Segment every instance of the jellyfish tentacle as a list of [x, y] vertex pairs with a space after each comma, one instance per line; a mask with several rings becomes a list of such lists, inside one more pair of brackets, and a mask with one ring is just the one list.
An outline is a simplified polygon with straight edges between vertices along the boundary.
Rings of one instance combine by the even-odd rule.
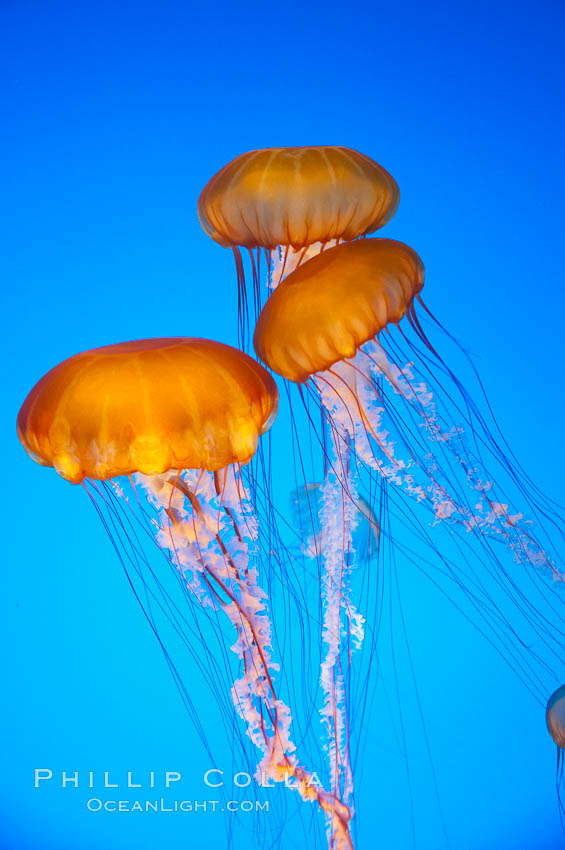
[[[517, 562], [527, 563], [548, 568], [556, 580], [561, 581], [565, 578], [526, 525], [522, 514], [511, 512], [508, 503], [499, 501], [493, 494], [493, 483], [483, 471], [481, 460], [467, 443], [463, 426], [444, 427], [434, 396], [423, 380], [415, 380], [411, 362], [401, 367], [391, 361], [382, 345], [375, 340], [363, 345], [352, 360], [341, 361], [323, 373], [316, 373], [311, 380], [318, 387], [323, 403], [354, 439], [356, 452], [365, 463], [404, 489], [408, 495], [432, 505], [436, 522], [444, 521], [461, 524], [465, 530], [490, 535], [509, 546]], [[381, 379], [385, 380], [419, 420], [420, 436], [394, 407], [385, 407], [383, 393], [376, 382]], [[399, 453], [398, 444], [382, 426], [384, 415], [395, 425], [396, 434], [406, 449], [407, 457]], [[439, 452], [426, 451], [420, 456], [413, 451], [423, 435], [426, 440], [439, 447]], [[384, 464], [375, 452], [374, 445], [383, 453], [389, 464]], [[469, 500], [473, 491], [479, 494], [480, 500], [474, 504]], [[352, 424], [352, 411], [356, 414], [358, 421]], [[438, 464], [442, 457], [447, 461], [445, 467]], [[458, 467], [463, 471], [463, 477], [458, 476]]]
[[[327, 649], [321, 665], [320, 680], [324, 697], [321, 714], [326, 726], [327, 745], [332, 791], [346, 803], [353, 814], [353, 780], [350, 753], [350, 743], [345, 680], [342, 665], [343, 637], [351, 633], [357, 649], [361, 645], [363, 638], [363, 618], [355, 609], [350, 598], [350, 576], [354, 561], [353, 532], [358, 520], [356, 483], [351, 471], [349, 444], [332, 424], [329, 429], [329, 441], [330, 453], [327, 473], [321, 488], [320, 527], [322, 531], [320, 547], [323, 561], [321, 588], [323, 607], [322, 637]], [[348, 664], [351, 647], [348, 641], [346, 645]]]
[[318, 803], [327, 818], [329, 847], [339, 850], [352, 850], [349, 823], [353, 812], [331, 788], [328, 792], [320, 785], [316, 774], [300, 764], [290, 734], [292, 715], [289, 707], [278, 697], [272, 673], [279, 669], [272, 657], [271, 632], [266, 593], [259, 584], [257, 567], [254, 562], [257, 525], [247, 491], [235, 467], [231, 467], [221, 478], [221, 474], [187, 471], [177, 475], [149, 476], [135, 475], [136, 483], [143, 488], [154, 507], [167, 518], [157, 531], [158, 539], [169, 548], [173, 539], [176, 565], [186, 580], [189, 588], [197, 593], [203, 604], [212, 604], [222, 610], [236, 630], [237, 639], [231, 649], [241, 659], [243, 670], [232, 686], [232, 701], [237, 712], [246, 724], [247, 735], [262, 754], [256, 774], [259, 781], [294, 782], [293, 786], [304, 800]]

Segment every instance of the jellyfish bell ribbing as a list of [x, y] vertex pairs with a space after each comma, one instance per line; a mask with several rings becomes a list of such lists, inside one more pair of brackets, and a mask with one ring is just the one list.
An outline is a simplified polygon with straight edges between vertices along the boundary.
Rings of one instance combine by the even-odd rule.
[[78, 354], [64, 361], [45, 375], [30, 392], [18, 415], [18, 433], [20, 440], [32, 458], [42, 465], [53, 466], [60, 475], [73, 483], [79, 483], [86, 477], [102, 480], [136, 472], [152, 475], [171, 469], [201, 469], [216, 471], [233, 463], [247, 464], [256, 450], [259, 436], [269, 428], [276, 415], [278, 399], [276, 384], [266, 370], [248, 356], [226, 345], [204, 339], [173, 338], [144, 340], [107, 346]]
[[259, 358], [278, 374], [294, 382], [303, 382], [315, 373], [324, 371], [339, 361], [354, 357], [360, 347], [374, 337], [387, 325], [401, 320], [424, 285], [424, 266], [416, 253], [403, 243], [387, 239], [371, 239], [344, 244], [328, 249], [299, 267], [279, 285], [267, 302], [259, 318], [254, 335], [254, 347]]
[[307, 147], [271, 148], [247, 152], [239, 156], [214, 175], [202, 191], [198, 204], [198, 215], [203, 228], [209, 236], [224, 247], [274, 248], [278, 245], [288, 245], [297, 250], [317, 242], [326, 243], [334, 239], [350, 240], [374, 232], [393, 217], [399, 202], [398, 186], [390, 174], [372, 159], [352, 149], [338, 146], [311, 146]]

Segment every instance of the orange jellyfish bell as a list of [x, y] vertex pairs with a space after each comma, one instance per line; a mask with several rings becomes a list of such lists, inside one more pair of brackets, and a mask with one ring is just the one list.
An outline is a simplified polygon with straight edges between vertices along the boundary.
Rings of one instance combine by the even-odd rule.
[[398, 206], [399, 192], [396, 182], [384, 168], [365, 155], [349, 148], [337, 146], [314, 146], [310, 147], [267, 148], [242, 154], [224, 167], [207, 183], [199, 198], [198, 215], [203, 228], [210, 237], [223, 246], [273, 249], [279, 245], [303, 248], [317, 242], [326, 243], [334, 239], [350, 240], [374, 232], [392, 218]]
[[546, 709], [546, 722], [549, 733], [556, 744], [561, 749], [565, 748], [565, 685], [561, 685], [551, 696], [548, 701]]
[[107, 346], [78, 354], [66, 360], [47, 373], [30, 392], [19, 413], [17, 425], [20, 440], [32, 458], [41, 464], [54, 467], [59, 474], [73, 483], [79, 483], [86, 477], [102, 480], [136, 472], [158, 474], [170, 469], [202, 469], [216, 471], [232, 463], [247, 463], [255, 452], [259, 436], [270, 427], [277, 412], [278, 394], [274, 381], [262, 367], [242, 352], [223, 344], [203, 339], [172, 338], [136, 341]]
[[294, 382], [303, 382], [315, 373], [324, 371], [338, 361], [354, 357], [357, 350], [390, 323], [399, 323], [424, 285], [424, 267], [418, 255], [403, 243], [387, 239], [373, 239], [353, 242], [328, 249], [299, 267], [281, 283], [268, 300], [259, 317], [254, 336], [254, 346], [259, 358], [278, 374]]

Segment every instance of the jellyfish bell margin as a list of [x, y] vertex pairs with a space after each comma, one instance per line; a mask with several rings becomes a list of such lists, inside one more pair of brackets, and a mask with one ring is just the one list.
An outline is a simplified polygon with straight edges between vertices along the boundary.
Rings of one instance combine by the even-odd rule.
[[249, 357], [224, 344], [201, 339], [174, 338], [145, 340], [116, 344], [80, 353], [56, 366], [41, 379], [28, 395], [19, 413], [17, 424], [19, 439], [33, 459], [45, 465], [53, 466], [60, 475], [73, 483], [79, 483], [86, 478], [105, 480], [134, 473], [159, 474], [168, 470], [199, 469], [214, 473], [232, 464], [246, 464], [254, 455], [260, 435], [269, 428], [276, 416], [278, 397], [276, 386], [270, 375]]
[[247, 152], [235, 158], [210, 179], [200, 195], [197, 210], [202, 227], [209, 236], [224, 247], [264, 248], [271, 249], [281, 245], [301, 249], [316, 242], [327, 242], [333, 239], [349, 240], [373, 232], [392, 218], [398, 206], [399, 192], [396, 182], [381, 166], [363, 154], [342, 146], [304, 146], [271, 148]]
[[414, 251], [402, 243], [388, 239], [370, 239], [329, 248], [299, 267], [280, 284], [264, 307], [255, 328], [254, 345], [258, 357], [278, 374], [295, 383], [304, 383], [314, 374], [325, 372], [338, 362], [354, 358], [362, 346], [391, 324], [397, 324], [411, 308], [415, 297], [423, 289], [425, 273], [423, 263]]
[[[317, 803], [325, 815], [335, 850], [352, 848], [349, 826], [351, 811], [315, 781], [316, 774], [301, 764], [290, 736], [291, 710], [276, 694], [277, 665], [273, 657], [268, 596], [258, 581], [261, 558], [257, 517], [244, 470], [257, 448], [259, 438], [275, 421], [278, 399], [277, 385], [265, 369], [243, 353], [222, 344], [201, 339], [179, 338], [135, 341], [83, 352], [61, 363], [45, 375], [30, 392], [18, 416], [18, 436], [31, 457], [73, 483], [82, 483], [93, 500], [113, 542], [137, 598], [142, 602], [129, 573], [148, 569], [155, 586], [142, 577], [143, 590], [176, 626], [176, 612], [144, 554], [147, 541], [158, 549], [178, 574], [189, 598], [199, 607], [224, 615], [238, 639], [230, 648], [239, 660], [239, 677], [230, 685], [233, 707], [245, 725], [246, 734], [261, 754], [257, 774], [295, 789], [303, 800]], [[182, 695], [190, 699], [154, 626], [153, 609], [143, 610], [162, 647]]]

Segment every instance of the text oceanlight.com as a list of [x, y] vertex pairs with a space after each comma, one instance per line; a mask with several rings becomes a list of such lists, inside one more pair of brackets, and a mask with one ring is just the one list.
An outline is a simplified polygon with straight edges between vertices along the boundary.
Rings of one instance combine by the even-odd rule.
[[218, 800], [174, 800], [168, 801], [163, 798], [156, 800], [103, 800], [99, 798], [90, 798], [85, 805], [90, 812], [118, 812], [122, 813], [141, 812], [173, 813], [178, 812], [190, 813], [223, 812], [269, 812], [269, 801], [249, 800], [231, 800], [222, 802]]

